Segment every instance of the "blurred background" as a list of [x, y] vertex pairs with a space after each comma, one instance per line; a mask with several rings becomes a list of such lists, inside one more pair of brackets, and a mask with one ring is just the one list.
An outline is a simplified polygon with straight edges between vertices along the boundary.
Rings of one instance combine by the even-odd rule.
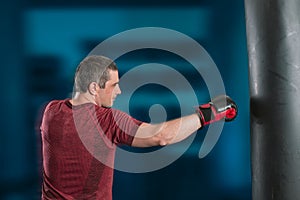
[[[250, 131], [249, 120], [248, 70], [244, 10], [243, 1], [233, 0], [187, 0], [183, 1], [155, 0], [145, 2], [134, 0], [129, 1], [113, 0], [109, 1], [89, 0], [82, 1], [76, 0], [68, 1], [46, 0], [42, 1], [34, 0], [28, 1], [12, 0], [1, 6], [1, 70], [0, 77], [2, 93], [1, 98], [2, 113], [1, 117], [0, 154], [0, 200], [39, 199], [41, 182], [40, 143], [38, 129], [40, 113], [44, 105], [52, 99], [64, 99], [70, 97], [72, 92], [74, 72], [79, 62], [98, 44], [109, 37], [129, 29], [152, 26], [173, 29], [191, 37], [204, 47], [216, 64], [224, 81], [226, 93], [234, 99], [239, 106], [239, 115], [234, 122], [225, 124], [221, 137], [214, 148], [205, 158], [199, 159], [198, 154], [207, 129], [200, 130], [189, 149], [177, 160], [169, 166], [154, 172], [138, 174], [115, 171], [113, 194], [115, 200], [155, 199], [160, 200], [166, 199], [243, 200], [251, 199]], [[116, 60], [121, 76], [135, 66], [152, 62], [164, 64], [172, 67], [182, 74], [192, 85], [200, 103], [206, 103], [209, 99], [208, 91], [202, 79], [185, 60], [169, 52], [155, 49], [144, 49], [127, 53]], [[154, 84], [149, 84], [138, 89], [130, 99], [130, 114], [140, 120], [149, 121], [149, 108], [156, 103], [165, 107], [167, 119], [179, 117], [181, 113], [176, 96], [167, 88]], [[189, 91], [184, 91], [188, 97]]]

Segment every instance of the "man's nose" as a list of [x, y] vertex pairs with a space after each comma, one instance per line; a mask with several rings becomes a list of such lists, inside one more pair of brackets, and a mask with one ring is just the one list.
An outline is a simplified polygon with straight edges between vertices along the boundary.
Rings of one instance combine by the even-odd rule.
[[116, 93], [119, 94], [121, 94], [121, 90], [118, 84], [117, 86], [116, 90], [117, 89]]

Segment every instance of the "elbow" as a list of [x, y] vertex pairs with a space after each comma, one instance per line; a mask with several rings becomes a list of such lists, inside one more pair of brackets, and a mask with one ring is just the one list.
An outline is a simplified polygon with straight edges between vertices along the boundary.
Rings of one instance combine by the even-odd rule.
[[[150, 147], [151, 146], [165, 146], [171, 144], [172, 144], [176, 137], [176, 131], [174, 131], [170, 130], [167, 125], [163, 123], [161, 124], [152, 125], [148, 124], [144, 124], [138, 135], [143, 135], [140, 140], [136, 139], [138, 142], [139, 140], [141, 144], [142, 142], [142, 146]], [[145, 135], [151, 135], [150, 137], [146, 137], [145, 139]]]
[[172, 142], [174, 138], [172, 135], [170, 138], [170, 135], [166, 133], [162, 132], [158, 134], [154, 136], [153, 135], [153, 140], [156, 146], [165, 146], [171, 144], [172, 144]]
[[165, 146], [171, 143], [168, 142], [168, 141], [163, 138], [160, 138], [156, 141], [156, 145], [159, 146]]

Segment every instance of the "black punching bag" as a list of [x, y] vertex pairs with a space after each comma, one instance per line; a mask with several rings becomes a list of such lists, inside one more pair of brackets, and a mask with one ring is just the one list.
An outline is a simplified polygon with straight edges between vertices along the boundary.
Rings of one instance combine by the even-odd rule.
[[249, 62], [250, 107], [251, 117], [251, 144], [252, 174], [252, 200], [300, 200], [300, 0], [245, 0], [247, 39]]

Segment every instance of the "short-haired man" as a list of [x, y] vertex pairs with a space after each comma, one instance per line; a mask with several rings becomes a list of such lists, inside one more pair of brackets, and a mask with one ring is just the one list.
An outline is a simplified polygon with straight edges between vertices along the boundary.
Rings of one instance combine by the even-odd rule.
[[46, 107], [44, 112], [41, 126], [43, 165], [42, 199], [101, 199], [112, 200], [113, 166], [116, 146], [123, 144], [138, 147], [162, 146], [178, 142], [183, 140], [202, 127], [216, 121], [222, 120], [229, 121], [233, 120], [237, 114], [237, 108], [235, 103], [227, 96], [221, 96], [204, 105], [199, 106], [195, 113], [187, 116], [156, 124], [151, 124], [137, 120], [125, 113], [121, 111], [111, 108], [115, 99], [121, 92], [119, 85], [119, 78], [117, 66], [112, 60], [103, 56], [94, 55], [86, 57], [77, 68], [75, 76], [75, 93], [72, 99], [58, 100], [51, 101]]

